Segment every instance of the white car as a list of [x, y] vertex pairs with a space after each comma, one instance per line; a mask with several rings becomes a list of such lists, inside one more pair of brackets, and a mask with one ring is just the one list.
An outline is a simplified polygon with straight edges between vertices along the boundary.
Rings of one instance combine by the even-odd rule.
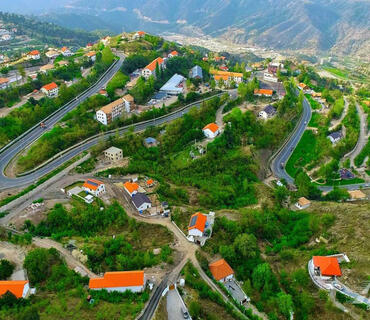
[[334, 282], [334, 287], [339, 290], [343, 290], [343, 286], [339, 284], [335, 283]]

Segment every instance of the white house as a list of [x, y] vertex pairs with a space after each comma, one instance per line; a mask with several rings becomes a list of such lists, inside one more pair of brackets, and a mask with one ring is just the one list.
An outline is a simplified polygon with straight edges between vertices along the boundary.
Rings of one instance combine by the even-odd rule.
[[299, 198], [297, 203], [295, 205], [298, 209], [302, 210], [308, 208], [311, 204], [311, 202], [307, 199], [304, 197], [300, 197], [302, 198]]
[[111, 123], [117, 118], [121, 116], [124, 108], [125, 104], [124, 100], [121, 98], [103, 107], [96, 112], [96, 116], [97, 120], [98, 121], [105, 125], [109, 125]]
[[152, 76], [156, 77], [156, 73], [155, 75], [156, 69], [157, 64], [159, 68], [164, 69], [165, 67], [165, 62], [163, 58], [159, 57], [154, 60], [142, 70], [142, 76], [146, 79], [147, 79], [151, 76]]
[[220, 259], [220, 260], [214, 262], [210, 264], [209, 265], [210, 272], [211, 272], [215, 280], [224, 283], [234, 278], [234, 272], [232, 268], [230, 266], [224, 259]]
[[139, 193], [135, 193], [132, 197], [132, 202], [135, 207], [140, 213], [150, 208], [151, 208], [152, 204], [150, 200], [146, 194], [141, 193], [137, 192]]
[[41, 88], [41, 90], [47, 97], [52, 98], [57, 97], [59, 92], [59, 89], [56, 83], [54, 82], [51, 83], [46, 85]]
[[128, 181], [124, 183], [124, 188], [125, 190], [130, 196], [131, 197], [137, 193], [139, 188], [139, 185], [137, 183], [133, 183]]
[[102, 194], [105, 193], [105, 186], [103, 182], [93, 179], [87, 179], [81, 188], [85, 191], [97, 197]]
[[145, 276], [144, 271], [121, 271], [117, 272], [106, 272], [102, 278], [91, 278], [89, 281], [89, 290], [100, 290], [104, 289], [109, 292], [116, 291], [121, 292], [130, 291], [135, 293], [143, 291], [145, 287]]
[[126, 112], [128, 113], [132, 111], [133, 110], [135, 105], [134, 101], [134, 97], [132, 95], [128, 94], [124, 96], [122, 97], [124, 98], [122, 98], [124, 102]]
[[50, 59], [53, 59], [59, 56], [59, 53], [56, 51], [52, 49], [48, 50], [50, 51], [47, 51], [45, 55]]
[[101, 42], [105, 45], [103, 46], [107, 46], [109, 43], [111, 39], [111, 37], [109, 36], [104, 37], [102, 40], [101, 38]]
[[191, 216], [191, 217], [188, 228], [188, 234], [189, 236], [198, 237], [202, 237], [205, 229], [206, 227], [207, 220], [207, 216], [202, 214], [202, 213], [199, 212], [195, 214]]
[[328, 137], [332, 143], [333, 144], [334, 144], [341, 140], [342, 139], [342, 135], [341, 131], [336, 131], [338, 132], [334, 132], [329, 135], [328, 136]]
[[122, 150], [113, 146], [104, 151], [105, 158], [113, 162], [116, 162], [123, 159], [123, 154]]
[[39, 50], [34, 50], [30, 52], [29, 52], [27, 56], [30, 59], [35, 60], [39, 60], [41, 56]]
[[202, 129], [204, 130], [202, 130], [204, 134], [207, 138], [212, 139], [216, 137], [220, 132], [218, 125], [214, 123], [211, 123], [209, 124]]
[[259, 112], [259, 117], [265, 119], [272, 118], [276, 113], [276, 109], [271, 105], [267, 105], [263, 110]]
[[25, 280], [21, 280], [19, 281], [0, 281], [0, 297], [9, 291], [10, 292], [17, 298], [27, 298], [30, 294], [30, 290], [29, 281]]
[[144, 37], [146, 34], [147, 33], [143, 31], [139, 31], [134, 34], [134, 39], [138, 39]]
[[178, 74], [174, 74], [160, 89], [160, 91], [165, 93], [169, 95], [178, 95], [184, 92], [184, 81], [187, 80], [183, 76]]
[[7, 78], [0, 78], [0, 89], [4, 89], [8, 88], [9, 84], [9, 79]]
[[63, 47], [61, 50], [62, 55], [66, 57], [72, 56], [73, 55], [72, 51], [68, 48], [67, 47]]

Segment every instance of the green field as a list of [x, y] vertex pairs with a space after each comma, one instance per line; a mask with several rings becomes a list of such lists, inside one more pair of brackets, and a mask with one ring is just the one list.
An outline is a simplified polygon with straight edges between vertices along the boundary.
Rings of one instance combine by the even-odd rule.
[[286, 165], [286, 170], [288, 174], [294, 177], [298, 170], [303, 167], [310, 163], [312, 160], [316, 159], [317, 155], [315, 149], [317, 141], [315, 136], [312, 131], [305, 131], [301, 139], [293, 153], [289, 159]]
[[348, 78], [348, 73], [345, 71], [337, 68], [329, 67], [325, 67], [324, 69], [329, 72], [339, 77], [344, 78]]

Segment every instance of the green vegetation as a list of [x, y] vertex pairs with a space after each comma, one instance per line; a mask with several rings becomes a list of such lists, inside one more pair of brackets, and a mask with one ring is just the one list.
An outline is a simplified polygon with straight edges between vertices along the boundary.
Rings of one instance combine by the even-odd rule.
[[[58, 203], [48, 214], [46, 220], [42, 221], [39, 225], [33, 226], [30, 222], [26, 222], [27, 229], [35, 235], [42, 236], [50, 236], [56, 239], [64, 241], [69, 238], [76, 238], [85, 237], [82, 246], [84, 253], [88, 258], [88, 263], [91, 269], [97, 272], [111, 270], [136, 270], [156, 265], [162, 262], [172, 263], [172, 251], [167, 244], [171, 239], [170, 233], [164, 228], [138, 223], [133, 219], [129, 218], [126, 213], [117, 202], [105, 207], [99, 200], [99, 203], [90, 205], [75, 200], [73, 209], [68, 210]], [[161, 253], [158, 255], [154, 255], [152, 250], [157, 246], [161, 248]], [[146, 237], [151, 238], [145, 241]], [[104, 206], [104, 210], [100, 209]]]
[[339, 68], [329, 67], [325, 67], [324, 69], [329, 72], [341, 78], [348, 78], [348, 72], [344, 71], [346, 70], [337, 69]]
[[0, 280], [7, 280], [12, 274], [15, 268], [15, 266], [9, 261], [5, 259], [1, 259], [0, 262]]
[[[283, 268], [279, 269], [273, 269], [269, 261], [280, 260], [286, 265], [294, 263], [295, 258], [301, 255], [308, 261], [312, 253], [307, 245], [311, 238], [332, 225], [335, 219], [333, 215], [326, 214], [321, 216], [302, 212], [294, 212], [284, 209], [275, 209], [253, 210], [242, 210], [239, 221], [232, 221], [225, 218], [216, 218], [213, 232], [212, 241], [208, 241], [204, 248], [207, 253], [212, 255], [219, 254], [226, 259], [236, 273], [236, 277], [244, 283], [243, 288], [258, 309], [268, 314], [270, 319], [289, 319], [289, 312], [294, 310], [296, 318], [307, 319], [308, 315], [318, 312], [314, 310], [315, 300], [311, 293], [310, 281], [307, 272], [303, 269], [299, 269], [290, 274]], [[321, 254], [329, 253], [322, 247]], [[261, 251], [263, 251], [266, 258], [262, 258]], [[203, 266], [207, 266], [208, 262], [203, 262]]]
[[115, 96], [115, 90], [118, 89], [123, 89], [128, 81], [129, 81], [129, 77], [121, 72], [122, 71], [118, 71], [112, 79], [108, 84], [106, 88], [107, 90], [108, 95], [112, 98], [116, 97]]

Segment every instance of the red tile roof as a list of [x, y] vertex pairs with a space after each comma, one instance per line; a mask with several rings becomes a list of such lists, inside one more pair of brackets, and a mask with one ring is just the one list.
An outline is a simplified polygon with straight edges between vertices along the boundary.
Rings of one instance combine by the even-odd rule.
[[120, 272], [106, 272], [103, 278], [94, 278], [90, 279], [89, 284], [90, 289], [112, 288], [119, 287], [129, 287], [144, 286], [144, 271], [122, 271]]
[[190, 220], [188, 230], [197, 229], [201, 231], [202, 232], [204, 231], [207, 219], [207, 216], [204, 215], [198, 212], [199, 213], [193, 214]]
[[148, 69], [152, 71], [153, 72], [156, 68], [157, 62], [160, 67], [161, 63], [162, 65], [164, 61], [161, 57], [159, 57], [154, 60], [148, 65], [143, 69]]
[[83, 187], [87, 188], [91, 190], [97, 190], [100, 185], [104, 184], [103, 182], [93, 179], [88, 179], [88, 181], [87, 179], [83, 185]]
[[0, 296], [4, 295], [8, 290], [10, 292], [18, 298], [21, 298], [23, 294], [24, 286], [30, 282], [25, 280], [23, 281], [0, 281]]
[[319, 267], [320, 269], [321, 275], [326, 276], [341, 276], [342, 274], [339, 264], [338, 259], [335, 257], [315, 256], [313, 258], [313, 263], [315, 267]]
[[208, 129], [214, 133], [216, 133], [217, 129], [218, 131], [219, 129], [218, 125], [214, 123], [211, 123], [209, 124], [202, 129], [204, 130]]
[[40, 54], [39, 50], [34, 50], [30, 52], [29, 51], [29, 55], [40, 55]]
[[143, 31], [139, 31], [136, 33], [140, 36], [142, 36], [146, 34], [147, 33]]
[[267, 89], [255, 89], [254, 92], [254, 94], [268, 95], [272, 96], [273, 94], [273, 90]]
[[48, 91], [52, 90], [59, 87], [57, 85], [55, 82], [53, 82], [49, 84], [43, 86], [42, 88]]
[[179, 55], [178, 54], [178, 52], [176, 51], [172, 51], [170, 54], [170, 55], [175, 56]]
[[208, 265], [212, 274], [214, 278], [218, 281], [230, 275], [234, 274], [234, 272], [233, 270], [227, 262], [223, 259], [222, 259]]

